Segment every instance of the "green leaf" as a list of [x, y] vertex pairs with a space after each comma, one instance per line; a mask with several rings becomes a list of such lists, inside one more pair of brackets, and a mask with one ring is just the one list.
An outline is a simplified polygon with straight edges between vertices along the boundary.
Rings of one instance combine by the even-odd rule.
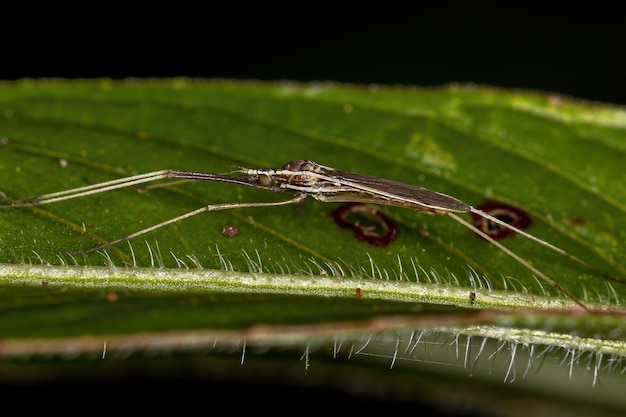
[[[571, 253], [593, 267], [589, 269], [520, 235], [500, 242], [587, 304], [603, 313], [583, 314], [566, 296], [519, 263], [448, 216], [431, 215], [405, 208], [376, 206], [398, 231], [398, 239], [379, 247], [357, 239], [353, 231], [339, 227], [331, 212], [342, 205], [307, 199], [296, 205], [234, 209], [200, 214], [88, 255], [66, 255], [119, 238], [207, 205], [238, 202], [277, 202], [291, 196], [232, 184], [198, 181], [147, 189], [127, 188], [41, 206], [0, 209], [0, 361], [5, 381], [45, 369], [52, 379], [66, 377], [68, 362], [76, 379], [100, 357], [98, 364], [122, 375], [133, 372], [135, 364], [158, 351], [155, 367], [181, 360], [210, 375], [216, 364], [248, 381], [269, 368], [276, 379], [280, 369], [302, 368], [293, 381], [314, 373], [327, 376], [345, 368], [362, 371], [363, 390], [371, 392], [385, 378], [389, 395], [448, 404], [433, 392], [445, 392], [453, 403], [471, 401], [474, 407], [506, 412], [503, 403], [479, 401], [495, 389], [510, 401], [534, 400], [580, 414], [601, 406], [609, 412], [626, 405], [614, 392], [624, 388], [624, 336], [623, 303], [626, 285], [605, 277], [626, 278], [622, 257], [626, 240], [626, 187], [622, 173], [626, 160], [625, 109], [547, 94], [452, 85], [441, 89], [362, 87], [331, 84], [265, 83], [174, 79], [142, 81], [23, 81], [0, 84], [0, 191], [8, 198], [30, 197], [163, 169], [225, 173], [236, 167], [277, 168], [294, 159], [309, 159], [334, 168], [382, 177], [448, 194], [476, 207], [491, 199], [526, 212], [533, 222], [528, 232]], [[468, 381], [467, 389], [450, 388], [460, 375]], [[238, 228], [235, 237], [221, 234], [226, 225]], [[550, 388], [550, 402], [542, 396]]]

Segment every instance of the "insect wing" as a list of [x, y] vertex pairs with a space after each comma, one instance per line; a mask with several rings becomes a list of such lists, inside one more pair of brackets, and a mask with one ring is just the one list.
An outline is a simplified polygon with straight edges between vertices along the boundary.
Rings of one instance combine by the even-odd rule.
[[444, 214], [450, 211], [459, 212], [468, 212], [470, 209], [469, 205], [453, 197], [424, 188], [387, 179], [363, 174], [346, 171], [332, 170], [320, 176], [325, 180], [338, 183], [344, 186], [347, 186], [381, 199], [381, 203], [404, 206], [408, 206], [423, 211]]

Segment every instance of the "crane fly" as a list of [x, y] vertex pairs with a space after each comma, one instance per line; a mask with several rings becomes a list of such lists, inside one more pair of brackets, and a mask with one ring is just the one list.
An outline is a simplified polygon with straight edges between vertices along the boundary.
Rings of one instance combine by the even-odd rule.
[[587, 311], [590, 309], [571, 293], [551, 278], [533, 266], [527, 261], [472, 224], [463, 219], [459, 214], [472, 213], [544, 246], [574, 261], [595, 272], [606, 275], [572, 254], [546, 241], [532, 235], [502, 220], [451, 196], [420, 187], [360, 173], [339, 170], [307, 160], [294, 160], [286, 164], [280, 169], [260, 169], [238, 168], [231, 175], [177, 170], [161, 170], [34, 197], [3, 200], [0, 208], [32, 207], [76, 198], [165, 179], [180, 180], [202, 180], [229, 183], [273, 191], [291, 193], [293, 198], [275, 202], [251, 202], [225, 203], [208, 205], [89, 249], [64, 253], [70, 255], [87, 254], [125, 241], [204, 212], [240, 208], [277, 206], [297, 203], [308, 197], [324, 202], [354, 202], [403, 207], [431, 214], [446, 215], [483, 238], [492, 244]]

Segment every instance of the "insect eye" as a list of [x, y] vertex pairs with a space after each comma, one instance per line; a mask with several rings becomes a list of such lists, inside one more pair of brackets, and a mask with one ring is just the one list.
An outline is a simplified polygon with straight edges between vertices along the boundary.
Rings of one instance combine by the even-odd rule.
[[258, 177], [257, 181], [260, 185], [265, 186], [271, 185], [273, 182], [273, 180], [271, 176], [264, 174], [260, 174]]
[[282, 167], [283, 170], [287, 170], [289, 171], [296, 172], [301, 170], [300, 168], [301, 166], [304, 161], [300, 160], [295, 160], [287, 163]]
[[294, 160], [284, 165], [282, 169], [287, 170], [294, 172], [298, 172], [315, 171], [317, 168], [317, 164], [307, 160]]

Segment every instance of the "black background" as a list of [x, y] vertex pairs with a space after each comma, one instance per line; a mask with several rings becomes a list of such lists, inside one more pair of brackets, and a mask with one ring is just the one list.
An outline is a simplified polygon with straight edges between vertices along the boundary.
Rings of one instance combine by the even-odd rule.
[[105, 8], [71, 17], [59, 17], [5, 31], [0, 68], [0, 79], [12, 80], [27, 77], [94, 78], [159, 77], [182, 76], [208, 78], [236, 78], [270, 80], [286, 79], [303, 81], [326, 80], [365, 84], [403, 84], [433, 86], [454, 82], [484, 84], [502, 87], [544, 90], [587, 99], [626, 105], [626, 26], [621, 9], [599, 2], [502, 5], [498, 2], [390, 3], [384, 5], [303, 3], [279, 6], [238, 4], [182, 5], [178, 8], [135, 10]]
[[[34, 10], [4, 14], [5, 27], [0, 62], [0, 79], [14, 80], [26, 77], [92, 78], [163, 77], [235, 78], [240, 79], [318, 81], [329, 80], [349, 83], [436, 86], [454, 82], [556, 92], [579, 98], [626, 105], [626, 27], [622, 11], [601, 2], [533, 4], [513, 3], [502, 6], [501, 2], [389, 3], [385, 5], [360, 3], [350, 5], [301, 2], [281, 5], [216, 4], [212, 3], [152, 5], [144, 10], [130, 10], [128, 5], [90, 4], [89, 10]], [[299, 411], [321, 401], [331, 410], [338, 404], [348, 405], [355, 411], [376, 403], [376, 399], [358, 398], [331, 391], [298, 390], [294, 388], [270, 386], [267, 391], [252, 384], [219, 383], [177, 379], [173, 381], [146, 379], [133, 380], [129, 386], [120, 381], [63, 385], [68, 392], [87, 388], [95, 399], [99, 393], [113, 400], [124, 390], [147, 390], [152, 393], [145, 401], [146, 406], [154, 395], [180, 395], [181, 406], [207, 401], [207, 410], [215, 409], [222, 394], [230, 407], [232, 394], [243, 393], [249, 405], [257, 405], [261, 410], [280, 406], [268, 404], [268, 392], [273, 393], [270, 398], [291, 398]], [[434, 414], [422, 405], [416, 405], [415, 410]], [[197, 388], [206, 394], [194, 399]]]

